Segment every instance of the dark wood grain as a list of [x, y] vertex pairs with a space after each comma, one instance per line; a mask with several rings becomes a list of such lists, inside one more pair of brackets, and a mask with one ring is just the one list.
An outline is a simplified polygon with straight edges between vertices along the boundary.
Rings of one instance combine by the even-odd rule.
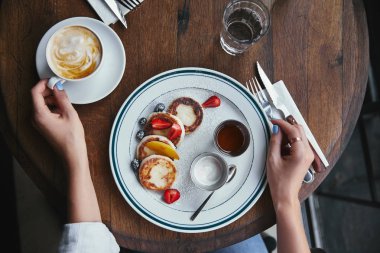
[[[227, 1], [181, 0], [176, 1], [162, 0], [146, 0], [138, 10], [127, 15], [128, 29], [124, 29], [120, 23], [111, 26], [120, 37], [125, 47], [127, 62], [123, 79], [117, 88], [107, 97], [93, 104], [76, 106], [85, 129], [92, 175], [103, 219], [110, 228], [122, 246], [143, 251], [162, 252], [195, 252], [208, 251], [236, 243], [262, 231], [276, 222], [268, 188], [254, 207], [240, 219], [225, 227], [208, 233], [184, 234], [166, 230], [152, 224], [141, 217], [126, 203], [116, 187], [111, 174], [108, 156], [108, 140], [113, 121], [122, 103], [137, 86], [152, 76], [169, 69], [189, 66], [204, 67], [220, 71], [244, 83], [254, 72], [255, 61], [259, 61], [273, 82], [283, 79], [330, 163], [330, 168], [318, 175], [313, 183], [302, 188], [299, 198], [304, 199], [318, 186], [331, 170], [345, 147], [353, 131], [363, 100], [366, 85], [368, 66], [368, 38], [364, 8], [360, 0], [304, 1], [300, 0], [266, 1], [271, 7], [272, 25], [267, 35], [242, 55], [233, 57], [224, 53], [219, 44], [222, 14]], [[26, 172], [60, 213], [65, 213], [65, 179], [60, 160], [47, 143], [31, 126], [31, 106], [30, 89], [38, 80], [35, 64], [35, 52], [40, 39], [52, 25], [66, 18], [77, 16], [97, 17], [86, 1], [39, 1], [5, 0], [1, 2], [0, 22], [0, 89], [0, 128], [9, 147]]]

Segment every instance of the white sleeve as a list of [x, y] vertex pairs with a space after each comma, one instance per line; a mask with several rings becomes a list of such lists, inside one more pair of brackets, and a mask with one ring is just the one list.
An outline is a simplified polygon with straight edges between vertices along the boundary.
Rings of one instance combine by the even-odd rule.
[[113, 235], [103, 223], [99, 222], [82, 222], [78, 223], [65, 224], [61, 240], [59, 246], [59, 253], [118, 253], [120, 249]]

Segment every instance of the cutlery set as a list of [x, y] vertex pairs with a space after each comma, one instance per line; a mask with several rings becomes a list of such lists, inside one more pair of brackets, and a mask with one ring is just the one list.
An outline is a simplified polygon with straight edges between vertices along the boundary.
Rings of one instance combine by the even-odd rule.
[[137, 8], [142, 2], [143, 1], [137, 0], [115, 0], [119, 3], [131, 11]]
[[[260, 84], [256, 77], [254, 77], [246, 82], [246, 86], [260, 104], [264, 110], [269, 120], [274, 119], [274, 111], [276, 111], [282, 116], [280, 117], [293, 125], [298, 123], [295, 119], [291, 114], [285, 104], [282, 97], [278, 94], [273, 85], [258, 62], [257, 63], [257, 67], [260, 79], [265, 88], [265, 91], [262, 89]], [[312, 168], [309, 168], [304, 178], [303, 183], [310, 183], [314, 181], [315, 176], [315, 172], [322, 172], [321, 161], [319, 157], [315, 152], [315, 148], [311, 145], [312, 151], [313, 149], [315, 159], [312, 165]], [[291, 147], [288, 143], [286, 147]]]
[[126, 8], [130, 11], [132, 11], [137, 8], [141, 4], [143, 0], [104, 0], [104, 1], [112, 11], [115, 15], [121, 22], [124, 26], [126, 29], [127, 27], [127, 23], [122, 11], [121, 10], [118, 4], [118, 3]]

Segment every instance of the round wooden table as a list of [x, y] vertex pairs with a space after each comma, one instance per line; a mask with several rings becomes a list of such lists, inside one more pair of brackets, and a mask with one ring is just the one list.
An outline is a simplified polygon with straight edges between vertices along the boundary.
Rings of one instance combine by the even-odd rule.
[[[304, 117], [326, 155], [331, 165], [326, 171], [318, 175], [315, 181], [302, 189], [301, 199], [305, 199], [326, 177], [344, 149], [352, 133], [360, 111], [366, 87], [368, 64], [368, 38], [365, 12], [361, 0], [312, 1], [292, 0], [275, 2], [271, 10], [272, 24], [268, 34], [241, 56], [234, 57], [224, 53], [219, 44], [219, 36], [223, 11], [227, 1], [199, 0], [185, 1], [159, 0], [145, 0], [141, 7], [127, 15], [128, 29], [124, 29], [119, 22], [112, 26], [124, 44], [127, 62], [122, 81], [110, 95], [100, 101], [91, 104], [76, 106], [85, 129], [92, 176], [99, 202], [103, 220], [113, 232], [121, 246], [142, 251], [169, 252], [192, 252], [209, 251], [236, 243], [263, 231], [275, 223], [275, 217], [268, 188], [253, 208], [241, 218], [228, 226], [211, 232], [195, 234], [183, 234], [166, 230], [152, 224], [141, 217], [127, 204], [117, 189], [111, 173], [108, 155], [109, 137], [113, 121], [120, 107], [129, 94], [140, 84], [154, 75], [173, 68], [191, 66], [210, 68], [229, 75], [243, 83], [254, 75], [254, 63], [258, 60], [273, 81], [284, 80]], [[35, 63], [36, 48], [43, 35], [52, 25], [66, 18], [77, 16], [98, 17], [86, 1], [24, 1], [4, 0], [1, 6], [1, 40], [0, 48], [1, 108], [0, 119], [1, 131], [14, 155], [29, 176], [59, 211], [65, 214], [65, 179], [62, 162], [46, 142], [31, 125], [31, 101], [30, 90], [38, 80]]]

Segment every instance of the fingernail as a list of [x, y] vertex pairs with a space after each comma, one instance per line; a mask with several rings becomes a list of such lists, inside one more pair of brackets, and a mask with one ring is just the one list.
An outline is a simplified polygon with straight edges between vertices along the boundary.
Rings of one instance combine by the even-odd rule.
[[279, 129], [278, 125], [273, 125], [273, 129], [272, 127], [273, 134], [277, 134], [279, 130]]
[[62, 81], [60, 81], [56, 83], [56, 86], [58, 90], [62, 91], [63, 90], [63, 86], [61, 82]]

